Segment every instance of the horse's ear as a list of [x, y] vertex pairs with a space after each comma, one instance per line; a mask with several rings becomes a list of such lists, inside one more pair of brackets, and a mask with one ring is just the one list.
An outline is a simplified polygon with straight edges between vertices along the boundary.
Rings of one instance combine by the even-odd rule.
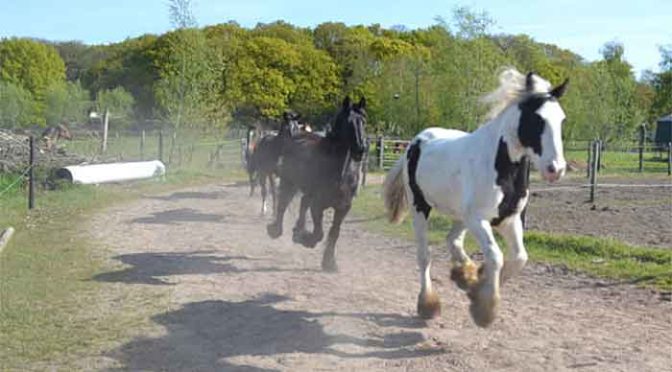
[[349, 96], [346, 96], [344, 100], [343, 101], [342, 106], [344, 109], [348, 109], [351, 108], [351, 101]]
[[534, 77], [535, 73], [532, 71], [530, 71], [526, 76], [526, 91], [528, 92], [532, 92], [534, 89]]
[[362, 97], [359, 102], [357, 106], [358, 109], [365, 109], [366, 107], [366, 101], [365, 97]]
[[550, 91], [550, 95], [554, 97], [559, 99], [561, 97], [565, 94], [568, 86], [569, 81], [568, 77], [564, 82]]

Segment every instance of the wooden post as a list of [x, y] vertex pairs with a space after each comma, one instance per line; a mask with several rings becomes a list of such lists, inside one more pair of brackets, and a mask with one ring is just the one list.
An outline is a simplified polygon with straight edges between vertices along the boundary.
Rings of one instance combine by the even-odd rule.
[[639, 172], [642, 173], [643, 171], [643, 158], [645, 142], [646, 133], [646, 129], [644, 124], [641, 124], [639, 128]]
[[163, 133], [162, 129], [160, 130], [159, 131], [159, 144], [158, 153], [158, 157], [161, 162], [163, 162]]
[[588, 142], [587, 157], [587, 164], [586, 171], [587, 171], [586, 175], [589, 180], [591, 176], [592, 166], [593, 153], [592, 150], [593, 146], [593, 142], [591, 141], [592, 142]]
[[369, 146], [370, 142], [368, 137], [365, 139], [366, 143], [365, 149], [366, 148], [363, 159], [362, 160], [362, 177], [361, 184], [362, 186], [366, 186], [366, 180], [368, 171], [369, 153]]
[[29, 166], [28, 175], [29, 179], [28, 202], [28, 209], [30, 210], [34, 208], [35, 196], [34, 168], [35, 162], [35, 138], [31, 135], [29, 139], [30, 147], [29, 162]]
[[144, 150], [145, 146], [146, 134], [145, 130], [142, 130], [141, 134], [140, 143], [140, 160], [144, 160]]
[[595, 199], [595, 195], [597, 184], [597, 173], [599, 153], [599, 148], [600, 144], [599, 140], [593, 141], [593, 152], [595, 155], [591, 164], [590, 165], [591, 169], [590, 188], [590, 196], [589, 200], [592, 204]]
[[602, 147], [604, 146], [604, 142], [601, 141], [603, 140], [597, 140], [597, 147], [595, 153], [596, 155], [597, 153], [597, 166], [595, 169], [597, 173], [600, 173], [602, 169]]
[[383, 170], [384, 160], [384, 137], [379, 135], [378, 140], [377, 146], [378, 154], [378, 164], [379, 170]]
[[672, 175], [672, 142], [669, 142], [667, 148], [668, 146], [668, 176], [671, 175]]
[[105, 153], [107, 150], [108, 135], [109, 125], [109, 111], [110, 110], [106, 109], [103, 118], [103, 137], [101, 147], [101, 153]]

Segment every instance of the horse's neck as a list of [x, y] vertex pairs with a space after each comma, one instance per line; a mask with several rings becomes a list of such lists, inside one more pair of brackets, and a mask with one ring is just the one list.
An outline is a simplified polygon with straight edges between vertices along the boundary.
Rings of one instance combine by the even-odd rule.
[[519, 115], [517, 111], [509, 107], [499, 115], [482, 126], [473, 134], [483, 140], [482, 143], [492, 144], [492, 149], [495, 153], [499, 145], [500, 138], [502, 138], [507, 145], [510, 159], [515, 162], [520, 160], [524, 155], [524, 150], [518, 138], [517, 130]]

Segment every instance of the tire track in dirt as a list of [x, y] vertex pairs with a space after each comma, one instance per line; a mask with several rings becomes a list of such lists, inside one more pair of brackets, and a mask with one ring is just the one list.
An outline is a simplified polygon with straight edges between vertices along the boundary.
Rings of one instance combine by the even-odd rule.
[[[670, 302], [662, 302], [650, 291], [585, 278], [541, 265], [529, 265], [521, 276], [505, 286], [499, 319], [487, 330], [478, 329], [469, 318], [467, 297], [450, 283], [444, 247], [435, 247], [434, 274], [443, 304], [442, 318], [426, 324], [414, 317], [417, 283], [414, 244], [365, 231], [355, 215], [346, 220], [337, 249], [340, 274], [320, 273], [321, 248], [310, 250], [291, 243], [292, 215], [285, 218], [285, 235], [276, 241], [268, 238], [265, 232], [266, 219], [258, 215], [259, 199], [247, 197], [248, 188], [237, 186], [207, 186], [146, 199], [106, 210], [91, 221], [90, 233], [109, 248], [99, 253], [124, 266], [93, 278], [108, 284], [111, 292], [140, 290], [168, 294], [168, 304], [150, 317], [153, 327], [139, 331], [135, 339], [98, 355], [88, 356], [89, 365], [122, 370], [230, 370], [234, 371], [363, 370], [475, 370], [480, 369], [526, 371], [569, 370], [654, 371], [669, 370], [671, 364], [672, 324]], [[123, 305], [123, 311], [141, 311], [142, 301]], [[103, 302], [98, 307], [114, 306]]]

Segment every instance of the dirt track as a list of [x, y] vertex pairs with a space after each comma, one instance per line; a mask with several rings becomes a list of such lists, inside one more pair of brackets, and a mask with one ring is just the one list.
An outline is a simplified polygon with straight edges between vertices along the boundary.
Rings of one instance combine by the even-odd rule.
[[308, 370], [474, 370], [547, 371], [564, 370], [655, 371], [668, 370], [672, 364], [671, 302], [661, 302], [652, 292], [576, 276], [540, 265], [527, 267], [521, 276], [504, 288], [500, 318], [487, 330], [478, 329], [469, 318], [467, 297], [450, 283], [444, 249], [437, 249], [434, 274], [443, 304], [443, 317], [427, 324], [414, 317], [417, 283], [413, 244], [364, 232], [361, 221], [350, 215], [338, 245], [339, 274], [320, 273], [321, 249], [309, 250], [290, 243], [293, 216], [286, 216], [284, 237], [271, 241], [265, 234], [266, 220], [258, 216], [259, 199], [249, 200], [246, 187], [212, 186], [144, 199], [131, 205], [113, 208], [91, 220], [91, 233], [107, 244], [109, 251], [101, 252], [113, 262], [125, 264], [116, 271], [100, 274], [94, 279], [108, 283], [110, 298], [98, 306], [145, 312], [142, 301], [119, 305], [123, 300], [113, 296], [123, 290], [145, 291], [149, 302], [152, 293], [168, 293], [169, 303], [159, 312], [148, 315], [154, 324], [131, 341], [83, 359], [89, 367], [129, 370], [223, 370], [227, 371]]

